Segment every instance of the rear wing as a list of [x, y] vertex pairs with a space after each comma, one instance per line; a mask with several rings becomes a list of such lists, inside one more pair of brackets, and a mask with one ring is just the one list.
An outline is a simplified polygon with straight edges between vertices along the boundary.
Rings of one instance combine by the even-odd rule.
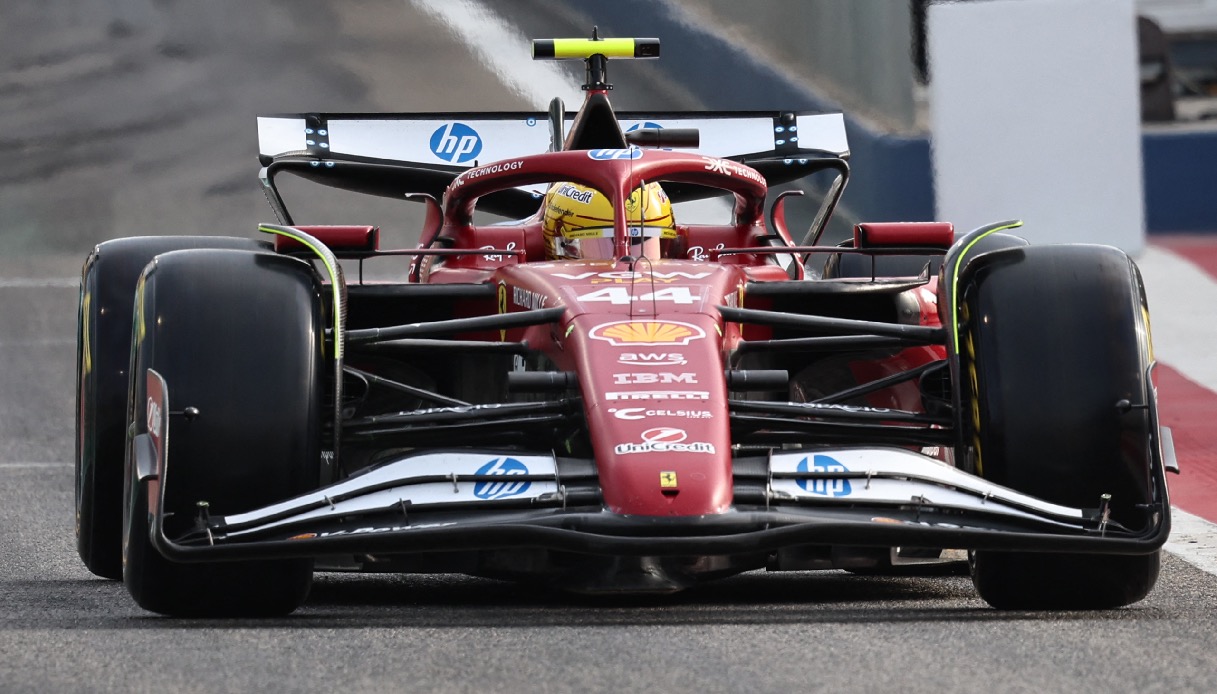
[[[259, 153], [264, 166], [282, 156], [304, 156], [335, 160], [412, 164], [423, 168], [459, 171], [480, 164], [553, 150], [548, 114], [542, 112], [509, 113], [403, 114], [301, 114], [258, 117]], [[691, 128], [700, 131], [700, 145], [688, 151], [745, 162], [750, 159], [825, 157], [848, 158], [849, 152], [842, 115], [799, 112], [766, 112], [648, 113], [617, 113], [621, 129], [626, 133], [639, 129]], [[576, 114], [566, 113], [567, 131]]]
[[[537, 112], [508, 113], [402, 114], [295, 114], [258, 117], [259, 156], [264, 168], [260, 176], [270, 204], [281, 224], [295, 223], [274, 183], [277, 173], [288, 172], [320, 184], [395, 199], [419, 194], [439, 199], [458, 174], [473, 166], [562, 149], [562, 142], [553, 142], [557, 129], [549, 114]], [[618, 113], [612, 125], [618, 139], [635, 131], [697, 130], [699, 145], [680, 149], [748, 164], [764, 176], [769, 186], [798, 180], [818, 171], [833, 169], [847, 178], [849, 152], [842, 115], [799, 112], [730, 112], [676, 113]], [[479, 209], [510, 218], [524, 218], [536, 212], [544, 185], [493, 193], [479, 201]], [[664, 187], [673, 203], [720, 195], [720, 190], [691, 185]], [[843, 180], [829, 192], [835, 202], [844, 184]], [[575, 115], [567, 112], [563, 128], [565, 136]]]
[[[389, 197], [430, 197], [432, 208], [461, 171], [481, 165], [562, 150], [586, 150], [594, 158], [635, 157], [626, 147], [644, 146], [671, 147], [746, 164], [761, 174], [769, 186], [795, 181], [822, 170], [835, 170], [837, 177], [828, 189], [825, 212], [833, 208], [848, 178], [848, 145], [842, 115], [805, 112], [615, 112], [608, 100], [607, 59], [657, 58], [661, 52], [658, 38], [601, 38], [594, 26], [590, 39], [565, 38], [532, 41], [534, 59], [581, 59], [586, 64], [585, 100], [579, 112], [567, 112], [559, 98], [551, 100], [548, 112], [409, 114], [293, 114], [258, 117], [259, 157], [264, 167], [260, 176], [269, 202], [282, 223], [293, 223], [273, 180], [278, 172], [287, 171], [324, 185]], [[529, 186], [492, 192], [479, 202], [480, 209], [516, 219], [535, 213], [544, 187]], [[680, 202], [723, 194], [715, 188], [691, 184], [665, 188], [671, 201]]]

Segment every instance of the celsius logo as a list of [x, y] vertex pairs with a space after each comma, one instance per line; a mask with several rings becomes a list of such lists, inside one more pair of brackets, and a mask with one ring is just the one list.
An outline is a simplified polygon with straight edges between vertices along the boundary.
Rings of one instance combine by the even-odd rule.
[[434, 131], [430, 139], [430, 149], [436, 156], [445, 161], [457, 164], [463, 163], [476, 159], [482, 150], [482, 140], [476, 131], [469, 126], [458, 122], [453, 122], [440, 127]]
[[[498, 499], [518, 495], [530, 488], [531, 482], [527, 481], [496, 481], [481, 481], [476, 483], [474, 489], [474, 495], [481, 499]], [[476, 475], [486, 475], [510, 477], [528, 475], [528, 468], [521, 462], [515, 459], [505, 457], [491, 460], [476, 471]]]
[[625, 132], [633, 132], [640, 129], [663, 129], [663, 126], [657, 123], [648, 121], [637, 123], [629, 127]]
[[[835, 497], [847, 496], [851, 494], [851, 485], [848, 479], [836, 478], [797, 479], [798, 486], [806, 491], [820, 495]], [[842, 473], [849, 472], [848, 468], [831, 457], [823, 455], [814, 455], [809, 466], [809, 458], [802, 459], [797, 467], [797, 472], [808, 473]]]
[[618, 160], [625, 159], [630, 160], [643, 158], [644, 151], [634, 146], [627, 149], [594, 149], [588, 151], [588, 156], [594, 160]]
[[705, 410], [684, 410], [650, 409], [639, 407], [631, 407], [627, 408], [612, 408], [607, 410], [620, 420], [641, 420], [654, 417], [674, 417], [692, 419], [708, 419], [712, 417], [712, 412]]

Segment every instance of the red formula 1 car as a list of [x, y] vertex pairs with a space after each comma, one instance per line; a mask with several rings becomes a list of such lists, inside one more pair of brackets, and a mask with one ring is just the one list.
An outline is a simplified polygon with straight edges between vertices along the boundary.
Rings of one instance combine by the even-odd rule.
[[[535, 41], [534, 55], [587, 60], [586, 102], [571, 118], [557, 101], [548, 114], [294, 115], [259, 119], [263, 184], [280, 223], [260, 227], [274, 242], [214, 237], [127, 238], [99, 244], [84, 266], [80, 314], [77, 525], [80, 554], [94, 574], [122, 579], [141, 607], [171, 615], [283, 614], [302, 604], [315, 570], [446, 572], [535, 581], [584, 593], [662, 593], [749, 570], [889, 569], [967, 551], [979, 595], [998, 608], [1107, 608], [1138, 602], [1153, 587], [1170, 522], [1164, 472], [1174, 467], [1169, 432], [1158, 425], [1146, 302], [1138, 270], [1119, 249], [1089, 245], [1030, 246], [1002, 222], [957, 237], [949, 223], [859, 224], [845, 243], [818, 245], [850, 171], [842, 117], [801, 113], [614, 113], [607, 98], [606, 59], [658, 55], [658, 40]], [[381, 250], [376, 226], [299, 226], [287, 210], [275, 181], [283, 173], [362, 193], [421, 199], [428, 212], [417, 249]], [[785, 194], [765, 208], [769, 187], [813, 174], [829, 179], [807, 236], [797, 242], [786, 227]], [[714, 196], [732, 204], [723, 224], [692, 224], [675, 219], [670, 204]], [[373, 257], [398, 258], [395, 282], [353, 281], [342, 273]], [[475, 208], [523, 221], [485, 224]]]

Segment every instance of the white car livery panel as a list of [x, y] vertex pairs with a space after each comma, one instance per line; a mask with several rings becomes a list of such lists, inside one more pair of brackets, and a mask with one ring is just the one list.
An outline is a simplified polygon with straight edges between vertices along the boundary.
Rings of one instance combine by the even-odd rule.
[[770, 473], [808, 473], [809, 478], [776, 478], [771, 481], [771, 492], [796, 498], [905, 504], [921, 502], [928, 506], [949, 507], [1042, 520], [1042, 516], [1020, 510], [1024, 508], [1057, 517], [1062, 521], [1081, 521], [1085, 516], [1081, 510], [1050, 503], [980, 479], [939, 461], [909, 451], [880, 448], [853, 448], [849, 449], [830, 449], [777, 454], [770, 458]]
[[[227, 516], [227, 525], [240, 528], [254, 523], [259, 531], [307, 520], [337, 519], [349, 514], [399, 506], [417, 507], [438, 504], [469, 503], [483, 504], [488, 501], [541, 499], [558, 492], [555, 461], [551, 457], [463, 453], [431, 453], [402, 458], [329, 487], [325, 491], [308, 494], [249, 513]], [[383, 486], [377, 491], [338, 501], [346, 494]], [[318, 504], [322, 507], [303, 511], [277, 520], [270, 520], [296, 509], [307, 509]], [[461, 477], [478, 476], [483, 478], [474, 482]], [[232, 536], [252, 531], [233, 531]], [[435, 481], [435, 477], [447, 477], [444, 481]]]
[[[373, 118], [353, 117], [326, 117], [323, 128], [310, 128], [302, 116], [258, 117], [259, 151], [264, 157], [306, 151], [413, 163], [463, 167], [535, 154], [550, 149], [550, 136], [545, 113], [512, 115], [458, 114], [448, 117], [401, 114]], [[621, 124], [627, 132], [631, 127], [696, 128], [700, 134], [700, 146], [686, 150], [716, 158], [768, 152], [782, 148], [825, 151], [842, 157], [849, 153], [842, 114], [800, 114], [788, 125], [775, 124], [774, 116], [757, 114], [715, 117], [654, 114], [624, 114]]]

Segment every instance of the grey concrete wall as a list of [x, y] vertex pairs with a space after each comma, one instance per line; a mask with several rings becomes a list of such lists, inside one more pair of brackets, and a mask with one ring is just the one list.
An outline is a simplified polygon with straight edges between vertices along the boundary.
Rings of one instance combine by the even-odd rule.
[[711, 20], [718, 30], [728, 34], [738, 34], [770, 60], [778, 63], [851, 112], [868, 117], [888, 129], [907, 132], [917, 128], [913, 93], [914, 77], [911, 7], [907, 0], [679, 0], [676, 4], [689, 13]]

